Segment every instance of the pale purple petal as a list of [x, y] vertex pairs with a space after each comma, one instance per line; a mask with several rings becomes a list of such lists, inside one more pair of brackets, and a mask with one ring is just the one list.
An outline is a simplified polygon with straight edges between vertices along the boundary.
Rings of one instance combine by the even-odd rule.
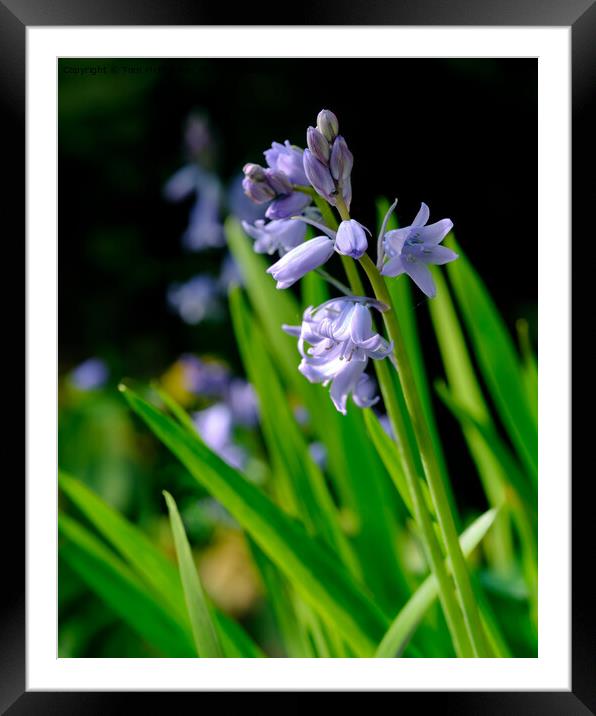
[[338, 229], [335, 246], [336, 251], [341, 254], [349, 256], [356, 259], [360, 258], [367, 250], [368, 244], [364, 229], [356, 220], [342, 221]]
[[303, 150], [290, 144], [287, 139], [284, 144], [273, 142], [271, 149], [265, 151], [264, 153], [268, 166], [273, 169], [284, 173], [288, 178], [291, 183], [299, 185], [308, 185], [303, 166]]
[[453, 222], [448, 219], [443, 219], [439, 221], [421, 228], [420, 231], [420, 237], [424, 242], [426, 244], [430, 244], [435, 245], [440, 243], [447, 235], [453, 227]]
[[412, 227], [420, 227], [426, 225], [430, 215], [430, 211], [428, 206], [422, 201], [420, 209], [417, 214], [412, 223]]
[[388, 231], [385, 235], [384, 242], [385, 253], [390, 257], [400, 254], [403, 248], [404, 244], [410, 233], [410, 227]]
[[185, 166], [180, 169], [168, 180], [163, 189], [165, 197], [171, 201], [180, 201], [189, 196], [192, 192], [196, 190], [198, 169], [196, 165], [191, 164]]
[[380, 399], [376, 392], [376, 385], [373, 379], [364, 372], [360, 377], [354, 389], [352, 397], [355, 404], [361, 408], [369, 408], [376, 404]]
[[107, 381], [109, 373], [106, 365], [104, 361], [98, 358], [90, 358], [76, 367], [71, 374], [71, 381], [80, 391], [85, 391], [97, 389], [103, 386]]
[[293, 249], [286, 254], [277, 262], [267, 269], [267, 273], [271, 274], [278, 283], [277, 288], [286, 288], [290, 286], [310, 271], [325, 263], [332, 256], [334, 249], [333, 241], [325, 236], [320, 236], [303, 243]]
[[303, 155], [303, 160], [304, 170], [309, 182], [315, 190], [329, 202], [334, 204], [334, 197], [336, 190], [335, 184], [328, 167], [325, 165], [310, 152], [307, 148]]
[[367, 361], [360, 361], [352, 360], [347, 362], [345, 367], [336, 375], [331, 384], [330, 395], [333, 402], [337, 410], [345, 415], [346, 413], [346, 405], [348, 396], [354, 389], [366, 366]]
[[369, 309], [360, 304], [356, 304], [354, 308], [351, 324], [351, 340], [358, 345], [370, 339], [373, 334], [372, 329], [372, 317]]
[[405, 262], [405, 271], [416, 284], [428, 297], [433, 298], [436, 294], [436, 288], [429, 268], [425, 264], [418, 261], [413, 262]]
[[426, 263], [438, 265], [443, 265], [458, 258], [458, 254], [447, 247], [438, 245], [432, 247], [431, 252], [428, 256]]
[[385, 276], [394, 277], [400, 275], [405, 272], [405, 267], [402, 259], [400, 255], [392, 257], [387, 263], [385, 263], [380, 273]]
[[299, 213], [310, 203], [311, 199], [308, 195], [301, 192], [293, 192], [293, 193], [274, 200], [269, 206], [266, 212], [266, 217], [270, 219], [281, 219], [288, 218]]

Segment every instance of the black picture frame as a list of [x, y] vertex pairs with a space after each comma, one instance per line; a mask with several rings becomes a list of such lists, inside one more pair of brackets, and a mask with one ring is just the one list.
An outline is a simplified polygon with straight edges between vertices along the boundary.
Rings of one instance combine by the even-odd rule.
[[[571, 26], [572, 36], [573, 227], [587, 226], [593, 181], [594, 131], [596, 120], [589, 100], [596, 87], [596, 3], [592, 0], [506, 0], [498, 3], [479, 0], [420, 0], [416, 2], [373, 0], [358, 5], [348, 0], [320, 3], [305, 0], [288, 11], [267, 2], [234, 7], [232, 24], [229, 7], [201, 0], [93, 2], [89, 0], [1, 0], [0, 5], [0, 101], [2, 105], [4, 175], [11, 178], [4, 191], [3, 220], [15, 228], [11, 236], [25, 236], [25, 198], [24, 193], [26, 28], [30, 26], [93, 25], [264, 25], [276, 24], [311, 25], [480, 25]], [[577, 714], [596, 713], [595, 645], [596, 633], [590, 575], [580, 561], [587, 555], [581, 546], [593, 544], [593, 517], [588, 493], [592, 476], [585, 474], [573, 484], [572, 536], [575, 549], [572, 558], [572, 690], [567, 692], [397, 692], [391, 695], [402, 709], [407, 700], [415, 699], [417, 707], [440, 708], [442, 713], [473, 714]], [[147, 701], [147, 713], [157, 713], [172, 706], [168, 699], [193, 698], [198, 706], [197, 694], [134, 693], [110, 692], [26, 692], [25, 669], [25, 544], [14, 544], [15, 524], [25, 512], [11, 506], [12, 519], [3, 519], [3, 545], [10, 545], [12, 563], [4, 562], [3, 576], [0, 653], [0, 708], [13, 716], [24, 714], [114, 714], [127, 712], [139, 697]], [[15, 476], [3, 482], [4, 505], [25, 505], [24, 483]], [[591, 183], [583, 178], [592, 175]]]

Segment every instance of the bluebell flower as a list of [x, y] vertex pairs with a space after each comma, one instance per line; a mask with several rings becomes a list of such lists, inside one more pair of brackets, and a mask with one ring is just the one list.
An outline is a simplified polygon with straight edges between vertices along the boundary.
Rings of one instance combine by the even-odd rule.
[[317, 466], [321, 469], [325, 469], [327, 462], [327, 448], [323, 443], [319, 442], [313, 442], [308, 445], [308, 451], [312, 459]]
[[302, 192], [294, 191], [293, 185], [307, 186], [308, 182], [304, 171], [302, 158], [303, 150], [291, 145], [287, 139], [284, 145], [274, 142], [271, 148], [264, 153], [268, 168], [252, 163], [246, 164], [243, 169], [244, 173], [243, 187], [247, 196], [256, 203], [263, 203], [270, 202], [265, 214], [268, 219], [284, 219], [299, 213], [311, 203], [311, 197]]
[[235, 424], [247, 427], [253, 427], [258, 422], [258, 403], [256, 394], [252, 385], [248, 382], [240, 378], [235, 378], [229, 382], [226, 398]]
[[308, 127], [307, 132], [307, 144], [308, 148], [304, 150], [303, 160], [305, 174], [316, 192], [332, 205], [337, 205], [337, 196], [341, 197], [349, 210], [352, 198], [351, 179], [351, 173], [353, 165], [353, 157], [343, 137], [337, 134], [339, 128], [336, 116], [328, 110], [321, 110], [317, 119], [317, 127]]
[[358, 259], [366, 252], [368, 245], [364, 227], [358, 222], [354, 220], [342, 221], [338, 228], [335, 243], [335, 249], [338, 253]]
[[284, 144], [273, 142], [272, 147], [264, 152], [264, 155], [268, 166], [272, 169], [280, 172], [287, 176], [291, 183], [297, 185], [307, 185], [307, 182], [303, 167], [302, 156], [303, 149], [292, 145], [287, 139]]
[[306, 232], [306, 226], [302, 222], [289, 219], [270, 220], [267, 224], [262, 220], [257, 220], [252, 226], [243, 220], [242, 225], [244, 230], [251, 238], [255, 239], [254, 250], [259, 253], [266, 253], [271, 255], [277, 251], [281, 254], [287, 253], [291, 249], [297, 246], [303, 242]]
[[214, 178], [202, 184], [195, 203], [190, 212], [189, 224], [182, 238], [183, 246], [192, 251], [198, 251], [210, 248], [218, 248], [225, 245], [225, 237], [222, 224], [220, 220], [221, 188], [218, 179]]
[[223, 260], [218, 281], [218, 287], [222, 292], [227, 293], [231, 286], [240, 286], [244, 285], [245, 281], [243, 273], [238, 263], [234, 258], [231, 253], [227, 253]]
[[195, 251], [222, 246], [226, 242], [220, 218], [220, 212], [222, 201], [222, 189], [218, 178], [195, 164], [191, 164], [183, 167], [170, 178], [164, 187], [164, 194], [167, 199], [177, 202], [181, 201], [194, 194], [196, 198], [190, 211], [189, 224], [182, 237], [183, 245], [190, 250]]
[[175, 172], [165, 184], [163, 190], [164, 196], [170, 201], [177, 202], [183, 200], [192, 194], [196, 189], [199, 180], [198, 176], [201, 170], [196, 164], [188, 164]]
[[217, 403], [207, 408], [193, 414], [192, 419], [198, 433], [208, 447], [229, 465], [238, 469], [243, 469], [247, 461], [247, 455], [245, 449], [233, 443], [233, 418], [231, 410], [225, 403]]
[[292, 218], [295, 223], [308, 223], [325, 232], [326, 236], [319, 236], [300, 244], [286, 253], [274, 264], [266, 270], [277, 280], [277, 288], [282, 289], [289, 287], [309, 272], [323, 265], [332, 255], [334, 251], [357, 258], [361, 257], [366, 250], [367, 244], [364, 227], [355, 220], [342, 221], [337, 232], [324, 225], [305, 216]]
[[377, 301], [358, 297], [334, 298], [316, 308], [310, 307], [305, 310], [301, 326], [284, 326], [284, 330], [290, 334], [298, 337], [298, 347], [302, 358], [298, 370], [312, 383], [330, 384], [330, 396], [337, 410], [345, 415], [348, 395], [353, 394], [362, 407], [375, 403], [370, 384], [363, 377], [369, 358], [379, 360], [389, 356], [393, 346], [373, 330], [370, 307], [382, 308]]
[[213, 139], [209, 127], [209, 123], [206, 117], [198, 113], [193, 113], [187, 118], [184, 134], [184, 141], [186, 152], [193, 161], [200, 161], [206, 159], [205, 155], [213, 148]]
[[221, 308], [218, 297], [219, 291], [217, 282], [212, 276], [201, 274], [182, 284], [177, 283], [172, 285], [168, 291], [168, 302], [179, 314], [186, 323], [196, 325], [206, 318], [212, 319], [218, 318], [221, 313]]
[[334, 252], [334, 241], [326, 236], [318, 236], [299, 245], [284, 255], [274, 264], [267, 269], [267, 273], [270, 273], [277, 282], [277, 289], [284, 289], [289, 287], [309, 272], [325, 263]]
[[70, 375], [70, 380], [76, 388], [82, 391], [88, 391], [100, 388], [107, 382], [109, 374], [108, 369], [104, 361], [98, 358], [90, 358], [77, 366]]
[[230, 182], [227, 194], [227, 204], [229, 212], [241, 221], [245, 221], [251, 224], [260, 219], [263, 219], [265, 214], [265, 207], [261, 204], [257, 204], [250, 199], [245, 193], [242, 185], [243, 175], [239, 175]]
[[457, 254], [450, 249], [439, 245], [452, 228], [454, 224], [448, 219], [443, 219], [427, 226], [430, 208], [423, 202], [418, 213], [410, 226], [387, 232], [383, 238], [383, 247], [385, 255], [388, 259], [382, 268], [381, 273], [386, 276], [395, 277], [405, 272], [426, 295], [432, 298], [436, 295], [436, 289], [428, 264], [442, 265], [458, 258]]
[[183, 370], [184, 382], [184, 386], [187, 391], [196, 395], [212, 397], [222, 397], [228, 392], [230, 381], [230, 374], [228, 368], [223, 364], [212, 361], [205, 361], [191, 354], [186, 354], [180, 357], [179, 362]]
[[369, 408], [376, 404], [380, 398], [376, 393], [377, 387], [375, 382], [368, 374], [363, 373], [360, 377], [353, 392], [352, 397], [355, 404], [361, 408]]

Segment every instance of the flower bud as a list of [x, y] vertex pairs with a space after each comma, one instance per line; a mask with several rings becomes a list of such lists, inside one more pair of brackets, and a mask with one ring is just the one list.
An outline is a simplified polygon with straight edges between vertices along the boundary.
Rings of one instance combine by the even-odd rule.
[[307, 128], [307, 144], [309, 149], [316, 158], [320, 160], [323, 164], [328, 165], [330, 154], [330, 147], [329, 143], [319, 130], [312, 127]]
[[337, 118], [333, 112], [324, 109], [319, 112], [317, 119], [317, 128], [326, 139], [331, 143], [337, 136], [339, 127]]
[[336, 191], [335, 184], [328, 168], [318, 159], [314, 155], [309, 149], [305, 149], [303, 157], [305, 173], [310, 183], [316, 191], [328, 201], [333, 204]]
[[353, 165], [353, 156], [349, 149], [345, 140], [342, 136], [338, 136], [333, 143], [330, 158], [330, 168], [333, 178], [340, 183], [343, 182], [349, 178]]
[[276, 194], [286, 195], [292, 193], [292, 185], [286, 175], [281, 172], [269, 169], [265, 171], [267, 181]]
[[244, 165], [243, 170], [245, 176], [254, 181], [266, 181], [265, 169], [259, 165], [254, 163], [248, 163]]
[[242, 182], [242, 186], [245, 194], [254, 202], [258, 204], [264, 203], [276, 197], [275, 192], [269, 184], [263, 181], [252, 181], [249, 177], [245, 177]]
[[355, 259], [359, 259], [367, 250], [368, 244], [364, 230], [360, 224], [354, 220], [347, 220], [341, 222], [337, 232], [335, 245], [335, 249], [338, 253], [349, 256]]

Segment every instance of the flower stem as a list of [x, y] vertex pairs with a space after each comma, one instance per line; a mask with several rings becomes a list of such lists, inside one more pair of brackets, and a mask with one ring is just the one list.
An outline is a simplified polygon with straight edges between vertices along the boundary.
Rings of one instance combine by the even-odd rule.
[[471, 657], [475, 655], [455, 595], [440, 546], [435, 533], [432, 519], [425, 501], [409, 442], [406, 437], [407, 430], [401, 410], [396, 398], [388, 367], [385, 361], [374, 361], [378, 380], [391, 424], [397, 438], [396, 442], [411, 498], [415, 520], [421, 532], [428, 562], [439, 584], [439, 595], [448, 627], [452, 637], [456, 653], [461, 657]]
[[[383, 361], [374, 361], [375, 369], [387, 411], [395, 434], [398, 438], [397, 444], [412, 500], [415, 520], [421, 532], [429, 564], [439, 583], [441, 601], [446, 619], [458, 656], [470, 657], [475, 655], [455, 594], [434, 529], [433, 522], [424, 499], [415, 460], [407, 435], [407, 428], [402, 411], [398, 402], [387, 364]], [[341, 257], [345, 259], [344, 265], [352, 290], [363, 293], [362, 286], [355, 264], [346, 257]], [[335, 201], [342, 220], [350, 220], [349, 212], [342, 197], [338, 196]], [[367, 254], [360, 260], [366, 271], [367, 267], [366, 259], [371, 262]], [[393, 306], [390, 299], [386, 302], [377, 293], [377, 297], [389, 307]], [[354, 273], [358, 279], [357, 285], [353, 280]], [[371, 280], [373, 289], [377, 290], [375, 283]], [[386, 287], [382, 285], [388, 297]]]
[[[462, 552], [446, 492], [435, 455], [431, 435], [424, 414], [420, 398], [416, 390], [412, 368], [409, 362], [404, 341], [390, 295], [382, 277], [369, 256], [365, 253], [360, 261], [367, 274], [375, 293], [377, 299], [389, 306], [389, 310], [382, 314], [390, 338], [393, 342], [398, 369], [398, 375], [416, 438], [446, 553], [450, 561], [454, 579], [460, 598], [462, 610], [474, 656], [487, 656], [489, 652], [464, 557]], [[416, 479], [410, 481], [414, 489], [420, 487]]]

